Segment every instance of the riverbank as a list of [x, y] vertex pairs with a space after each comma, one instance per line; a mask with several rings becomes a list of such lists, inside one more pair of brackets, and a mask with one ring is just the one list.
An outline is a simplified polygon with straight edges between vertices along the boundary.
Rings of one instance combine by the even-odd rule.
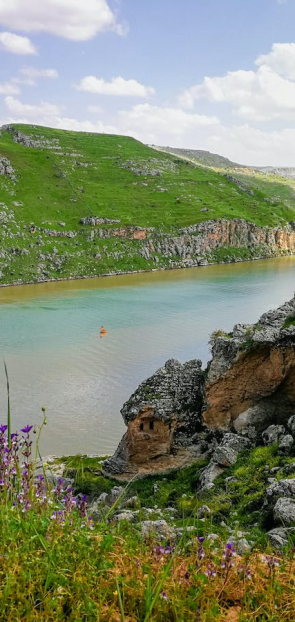
[[[295, 254], [295, 250], [288, 250], [284, 249], [279, 252], [273, 252], [273, 249], [269, 249], [268, 254], [260, 254], [253, 256], [236, 257], [234, 251], [228, 248], [220, 250], [225, 256], [227, 252], [230, 256], [228, 260], [211, 261], [206, 258], [202, 258], [202, 260], [196, 263], [192, 262], [188, 264], [178, 265], [163, 266], [155, 268], [123, 271], [113, 271], [108, 273], [83, 275], [79, 276], [59, 277], [47, 279], [43, 278], [39, 280], [31, 280], [22, 282], [0, 283], [0, 288], [21, 286], [28, 285], [39, 285], [43, 283], [75, 281], [99, 278], [124, 276], [126, 275], [152, 273], [176, 270], [186, 270], [192, 268], [198, 268], [215, 265], [223, 265], [263, 260], [267, 259], [294, 256]], [[244, 251], [247, 255], [247, 249], [238, 249]]]

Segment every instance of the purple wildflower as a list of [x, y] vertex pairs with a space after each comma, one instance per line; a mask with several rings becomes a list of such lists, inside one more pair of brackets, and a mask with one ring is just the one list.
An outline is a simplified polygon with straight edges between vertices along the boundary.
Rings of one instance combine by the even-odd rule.
[[252, 575], [251, 570], [243, 565], [241, 565], [237, 570], [238, 573], [242, 575], [243, 575], [244, 578], [251, 579], [252, 577]]
[[228, 572], [230, 568], [234, 566], [233, 556], [234, 557], [236, 556], [236, 552], [234, 547], [232, 543], [227, 543], [225, 548], [223, 552], [223, 561], [221, 565], [221, 568], [227, 570]]
[[21, 432], [23, 432], [25, 434], [30, 434], [28, 433], [32, 430], [33, 426], [28, 425], [26, 426], [22, 429], [21, 428]]
[[153, 552], [157, 555], [163, 555], [165, 552], [165, 548], [162, 546], [159, 545], [157, 546], [153, 549]]
[[268, 565], [268, 566], [272, 571], [275, 567], [279, 567], [279, 561], [277, 558], [270, 556], [265, 556], [263, 562]]
[[85, 518], [86, 516], [87, 502], [87, 498], [85, 494], [79, 502], [79, 509], [80, 517]]
[[208, 578], [212, 578], [216, 576], [216, 572], [215, 567], [213, 563], [210, 563], [208, 566], [207, 571], [206, 569], [206, 574]]

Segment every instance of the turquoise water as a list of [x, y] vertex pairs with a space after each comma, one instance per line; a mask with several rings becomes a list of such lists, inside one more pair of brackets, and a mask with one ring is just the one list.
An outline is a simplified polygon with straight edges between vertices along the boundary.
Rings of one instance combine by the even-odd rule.
[[[47, 406], [48, 424], [44, 431], [42, 449], [44, 453], [65, 454], [78, 452], [108, 454], [114, 450], [125, 428], [119, 412], [122, 405], [139, 383], [150, 375], [170, 357], [183, 361], [200, 357], [204, 363], [209, 359], [208, 339], [212, 331], [218, 328], [230, 330], [235, 322], [255, 322], [261, 313], [282, 303], [293, 295], [295, 282], [295, 258], [281, 258], [254, 262], [192, 269], [9, 288], [0, 289], [0, 342], [1, 356], [6, 360], [10, 378], [13, 427], [17, 428], [29, 422], [41, 422], [41, 406]], [[6, 410], [6, 387], [4, 370], [0, 365], [0, 411], [4, 421]], [[104, 339], [99, 339], [99, 328], [103, 324], [109, 332]]]

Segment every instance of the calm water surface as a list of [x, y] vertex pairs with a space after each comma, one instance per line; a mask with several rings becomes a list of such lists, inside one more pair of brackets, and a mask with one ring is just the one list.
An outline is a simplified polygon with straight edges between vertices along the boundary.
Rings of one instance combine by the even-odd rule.
[[[27, 423], [41, 423], [41, 406], [47, 406], [48, 425], [43, 432], [42, 451], [47, 454], [91, 453], [108, 454], [114, 450], [125, 428], [119, 412], [121, 406], [138, 384], [171, 357], [184, 361], [200, 357], [205, 363], [210, 356], [207, 343], [210, 333], [219, 327], [229, 331], [236, 322], [255, 322], [261, 313], [282, 303], [293, 295], [295, 283], [295, 258], [281, 258], [247, 263], [182, 270], [7, 288], [0, 289], [0, 352], [7, 364], [10, 378], [13, 425], [14, 430]], [[3, 367], [0, 363], [0, 419], [5, 421], [6, 405], [6, 385]], [[109, 332], [104, 339], [99, 339], [99, 328], [103, 324]]]

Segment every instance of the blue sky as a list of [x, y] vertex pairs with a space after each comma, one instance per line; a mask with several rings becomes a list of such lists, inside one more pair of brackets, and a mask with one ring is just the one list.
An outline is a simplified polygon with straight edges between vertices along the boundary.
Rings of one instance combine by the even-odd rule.
[[75, 130], [129, 134], [147, 143], [209, 150], [229, 157], [238, 162], [261, 165], [295, 166], [295, 0], [82, 0], [0, 0], [0, 124], [19, 121]]

